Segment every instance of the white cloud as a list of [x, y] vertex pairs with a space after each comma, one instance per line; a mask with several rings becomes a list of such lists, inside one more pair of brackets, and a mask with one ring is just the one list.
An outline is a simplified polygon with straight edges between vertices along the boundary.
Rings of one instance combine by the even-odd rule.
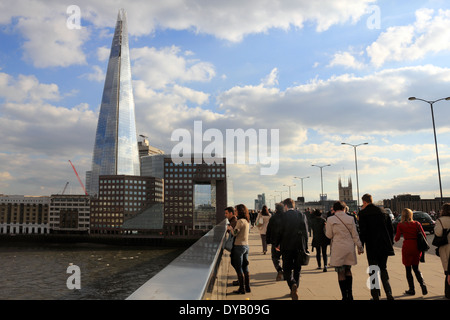
[[91, 81], [102, 82], [105, 80], [106, 75], [102, 68], [100, 66], [94, 65], [93, 67], [92, 65], [93, 72], [91, 73], [82, 75], [81, 77], [86, 78]]
[[59, 90], [57, 84], [45, 84], [39, 83], [38, 79], [34, 76], [19, 75], [16, 79], [5, 73], [0, 73], [0, 97], [4, 98], [7, 101], [21, 102], [25, 101], [38, 102], [45, 100], [55, 101], [60, 99]]
[[82, 48], [83, 43], [89, 38], [89, 32], [86, 28], [70, 30], [66, 25], [67, 18], [63, 15], [55, 15], [50, 18], [35, 16], [24, 18], [20, 18], [16, 27], [24, 36], [26, 40], [23, 45], [24, 53], [24, 58], [28, 61], [32, 62], [34, 66], [39, 68], [56, 67], [65, 67], [75, 64], [86, 64], [86, 58]]
[[347, 52], [339, 52], [335, 54], [332, 60], [329, 64], [328, 67], [341, 66], [348, 68], [357, 69], [361, 69], [365, 67], [364, 63], [357, 61], [355, 57], [351, 53]]
[[4, 100], [0, 105], [0, 136], [2, 136], [2, 151], [7, 151], [13, 153], [27, 151], [34, 155], [67, 155], [79, 154], [91, 149], [90, 143], [94, 138], [95, 133], [96, 115], [90, 110], [86, 104], [81, 104], [70, 109], [53, 105], [48, 102], [60, 100], [59, 87], [55, 84], [44, 84], [39, 82], [36, 77], [20, 75], [16, 78], [4, 73], [0, 73], [0, 99]]
[[278, 85], [278, 70], [279, 69], [275, 68], [269, 73], [271, 74], [267, 75], [263, 80], [262, 78], [262, 83], [264, 86], [271, 87], [277, 85]]
[[420, 9], [416, 11], [416, 20], [412, 25], [397, 26], [391, 27], [381, 34], [376, 41], [367, 47], [366, 51], [371, 60], [372, 64], [378, 67], [389, 61], [412, 61], [421, 59], [430, 53], [436, 53], [444, 51], [450, 51], [450, 10], [439, 10], [435, 15], [434, 10], [428, 9]]
[[185, 82], [197, 81], [202, 82], [210, 81], [215, 75], [215, 71], [214, 67], [211, 63], [193, 60], [186, 60], [180, 53], [180, 48], [176, 46], [172, 46], [159, 49], [146, 47], [131, 49], [130, 54], [133, 64], [133, 77], [145, 81], [148, 87], [155, 89], [162, 89], [169, 85], [173, 85], [176, 81]]

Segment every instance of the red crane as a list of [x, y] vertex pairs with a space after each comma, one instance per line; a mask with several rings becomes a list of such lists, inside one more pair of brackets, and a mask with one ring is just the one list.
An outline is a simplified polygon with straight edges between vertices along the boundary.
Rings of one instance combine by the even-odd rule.
[[88, 193], [87, 193], [85, 188], [75, 168], [71, 161], [72, 160], [68, 160], [72, 167], [76, 175], [81, 186], [85, 193], [85, 195], [88, 195]]

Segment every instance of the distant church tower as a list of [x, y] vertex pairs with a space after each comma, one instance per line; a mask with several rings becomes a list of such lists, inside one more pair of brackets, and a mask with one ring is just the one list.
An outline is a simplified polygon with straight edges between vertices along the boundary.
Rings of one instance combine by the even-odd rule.
[[339, 190], [339, 200], [342, 201], [353, 201], [352, 188], [352, 184], [351, 177], [349, 177], [348, 182], [348, 186], [346, 187], [342, 186], [341, 178], [339, 178], [338, 186]]

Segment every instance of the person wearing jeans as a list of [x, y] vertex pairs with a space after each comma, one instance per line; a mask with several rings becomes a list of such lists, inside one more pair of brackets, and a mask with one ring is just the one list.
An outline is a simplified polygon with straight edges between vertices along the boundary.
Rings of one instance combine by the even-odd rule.
[[245, 205], [241, 204], [236, 206], [237, 216], [237, 222], [233, 229], [230, 225], [228, 228], [233, 230], [233, 233], [235, 237], [235, 241], [231, 253], [231, 263], [237, 274], [239, 285], [239, 289], [233, 292], [236, 294], [244, 294], [247, 292], [251, 292], [250, 285], [249, 271], [248, 267], [249, 263], [248, 257], [249, 249], [248, 239], [250, 218], [248, 210]]

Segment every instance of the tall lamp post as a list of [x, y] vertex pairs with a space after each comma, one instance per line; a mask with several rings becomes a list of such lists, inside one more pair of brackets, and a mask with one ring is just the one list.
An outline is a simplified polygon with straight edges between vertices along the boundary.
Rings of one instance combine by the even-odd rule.
[[349, 145], [353, 147], [354, 148], [355, 162], [356, 173], [357, 191], [357, 206], [359, 210], [359, 197], [360, 199], [359, 193], [359, 189], [358, 172], [357, 159], [357, 155], [356, 148], [361, 145], [365, 145], [369, 144], [367, 142], [358, 144], [356, 145], [351, 144], [343, 142], [342, 141], [341, 145]]
[[287, 186], [289, 189], [289, 198], [291, 198], [291, 187], [296, 186], [295, 184], [291, 185], [285, 185], [285, 184], [282, 186]]
[[323, 177], [322, 170], [324, 167], [331, 166], [331, 164], [327, 164], [327, 165], [320, 166], [316, 165], [311, 165], [319, 168], [320, 168], [321, 178], [321, 199], [323, 196]]
[[437, 139], [436, 134], [435, 124], [433, 106], [434, 103], [443, 100], [450, 100], [450, 97], [442, 98], [437, 100], [431, 101], [426, 100], [414, 97], [410, 97], [407, 99], [411, 101], [415, 100], [419, 100], [428, 103], [430, 106], [431, 111], [433, 128], [435, 144], [436, 156], [438, 172], [439, 184], [440, 190], [441, 206], [443, 203], [443, 198], [442, 187], [440, 169], [438, 151]]
[[283, 201], [282, 196], [283, 192], [286, 192], [284, 191], [273, 191], [275, 192], [279, 192], [280, 194], [280, 202], [282, 202]]
[[309, 177], [309, 176], [307, 177], [293, 177], [296, 179], [300, 179], [301, 181], [302, 194], [302, 198], [304, 199], [303, 188], [303, 180], [311, 177]]

